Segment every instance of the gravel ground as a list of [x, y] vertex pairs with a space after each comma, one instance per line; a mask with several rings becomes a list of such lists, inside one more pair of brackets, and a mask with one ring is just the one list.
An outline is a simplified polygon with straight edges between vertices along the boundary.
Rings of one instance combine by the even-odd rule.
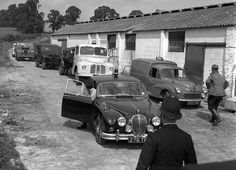
[[[129, 144], [125, 142], [109, 142], [105, 146], [101, 146], [96, 143], [91, 129], [81, 130], [76, 129], [81, 124], [76, 121], [66, 119], [61, 117], [61, 104], [63, 95], [68, 77], [64, 76], [59, 76], [58, 70], [44, 70], [35, 67], [33, 62], [14, 62], [18, 67], [0, 68], [0, 85], [1, 87], [0, 92], [3, 96], [1, 98], [1, 108], [7, 109], [14, 114], [23, 125], [20, 129], [9, 132], [13, 134], [17, 144], [16, 148], [20, 155], [21, 160], [28, 169], [41, 170], [45, 169], [50, 170], [75, 170], [79, 169], [104, 170], [130, 170], [135, 169], [142, 145], [138, 144]], [[202, 103], [201, 107], [197, 108], [182, 108], [183, 118], [178, 121], [178, 125], [192, 135], [199, 164], [200, 163], [215, 162], [236, 159], [236, 115], [221, 108], [219, 111], [224, 121], [218, 126], [214, 127], [208, 122], [210, 115], [206, 104]]]

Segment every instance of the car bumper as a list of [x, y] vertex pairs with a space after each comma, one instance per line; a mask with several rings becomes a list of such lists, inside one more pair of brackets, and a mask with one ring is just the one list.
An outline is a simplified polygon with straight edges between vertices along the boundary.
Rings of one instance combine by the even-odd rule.
[[[122, 140], [128, 140], [130, 138], [134, 138], [138, 136], [133, 135], [135, 134], [130, 134], [120, 133], [118, 129], [116, 132], [117, 133], [110, 133], [102, 132], [101, 137], [104, 139], [109, 140], [113, 140], [117, 141]], [[145, 135], [139, 136], [139, 137], [146, 138], [148, 134], [143, 134]]]

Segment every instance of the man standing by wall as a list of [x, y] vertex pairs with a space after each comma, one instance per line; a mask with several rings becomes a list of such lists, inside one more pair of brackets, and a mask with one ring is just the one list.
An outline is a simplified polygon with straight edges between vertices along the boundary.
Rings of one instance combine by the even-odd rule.
[[212, 71], [206, 81], [206, 85], [208, 89], [208, 108], [212, 115], [212, 117], [210, 121], [214, 127], [215, 126], [218, 125], [222, 120], [218, 112], [217, 113], [217, 109], [224, 96], [226, 95], [225, 90], [228, 86], [229, 85], [228, 81], [219, 74], [218, 69], [219, 69], [218, 65], [213, 64], [212, 67]]
[[197, 161], [195, 151], [192, 140], [191, 136], [189, 134], [178, 128], [176, 124], [176, 120], [180, 119], [182, 116], [180, 109], [181, 106], [179, 101], [176, 97], [168, 96], [164, 98], [164, 99], [160, 109], [161, 113], [161, 119], [163, 126], [155, 131], [154, 133], [148, 135], [147, 139], [143, 146], [139, 159], [136, 170], [147, 170], [149, 167], [149, 170], [176, 170], [180, 169], [183, 165], [188, 164], [197, 164]]

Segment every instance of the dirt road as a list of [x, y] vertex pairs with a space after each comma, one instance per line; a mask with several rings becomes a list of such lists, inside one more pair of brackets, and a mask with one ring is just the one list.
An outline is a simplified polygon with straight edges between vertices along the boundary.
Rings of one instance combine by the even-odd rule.
[[[16, 62], [17, 67], [0, 68], [1, 75], [0, 80], [1, 84], [7, 84], [8, 91], [4, 91], [5, 100], [3, 104], [22, 122], [23, 128], [17, 131], [12, 132], [15, 138], [17, 145], [16, 149], [20, 153], [20, 157], [25, 166], [29, 169], [39, 170], [43, 169], [52, 170], [76, 170], [80, 169], [122, 170], [131, 170], [135, 168], [141, 149], [141, 145], [132, 145], [125, 142], [110, 142], [104, 146], [101, 146], [96, 143], [93, 135], [89, 129], [85, 130], [78, 130], [79, 122], [68, 120], [61, 117], [61, 103], [67, 78], [66, 76], [59, 76], [58, 70], [44, 70], [35, 67], [33, 62]], [[210, 115], [205, 104], [203, 102], [202, 107], [193, 109], [188, 108], [182, 109], [183, 117], [177, 124], [192, 135], [197, 155], [198, 162], [201, 163], [228, 160], [236, 159], [236, 115], [220, 109], [223, 120], [222, 124], [216, 127], [212, 127], [208, 120]]]

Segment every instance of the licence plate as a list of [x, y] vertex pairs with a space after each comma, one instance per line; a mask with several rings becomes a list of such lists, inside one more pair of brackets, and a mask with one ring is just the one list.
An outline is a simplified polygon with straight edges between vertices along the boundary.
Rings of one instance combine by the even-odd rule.
[[24, 58], [25, 60], [29, 60], [29, 58]]
[[129, 137], [128, 139], [128, 143], [144, 143], [146, 139], [146, 137]]
[[187, 105], [198, 105], [199, 103], [199, 101], [189, 101], [188, 100]]

